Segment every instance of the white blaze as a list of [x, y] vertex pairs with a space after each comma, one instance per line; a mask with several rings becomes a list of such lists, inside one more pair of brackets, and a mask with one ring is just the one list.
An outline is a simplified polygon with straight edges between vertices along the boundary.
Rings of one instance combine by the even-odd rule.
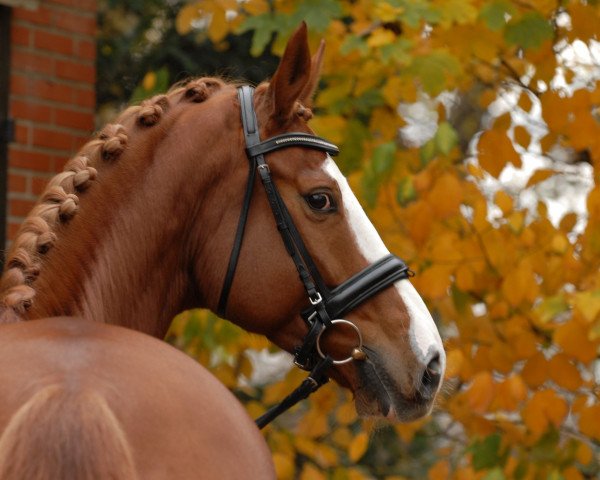
[[[362, 254], [369, 263], [373, 263], [390, 253], [381, 238], [364, 211], [350, 187], [347, 181], [333, 160], [328, 155], [324, 165], [325, 171], [336, 181], [341, 191], [344, 210], [357, 245]], [[440, 336], [436, 326], [425, 304], [409, 280], [403, 279], [394, 284], [396, 289], [407, 309], [410, 319], [409, 334], [412, 348], [415, 354], [424, 363], [430, 359], [429, 355], [433, 348], [443, 356], [443, 348]]]

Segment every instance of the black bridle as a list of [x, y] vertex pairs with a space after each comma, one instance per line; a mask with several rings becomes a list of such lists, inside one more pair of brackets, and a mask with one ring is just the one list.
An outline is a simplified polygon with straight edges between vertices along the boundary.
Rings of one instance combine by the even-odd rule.
[[[294, 361], [297, 366], [311, 372], [308, 378], [291, 394], [279, 404], [257, 419], [256, 423], [261, 429], [273, 419], [328, 381], [327, 370], [332, 366], [366, 358], [362, 348], [362, 337], [359, 329], [350, 321], [340, 318], [346, 313], [398, 280], [408, 278], [412, 273], [402, 260], [391, 254], [372, 264], [332, 290], [326, 285], [306, 247], [272, 179], [269, 167], [263, 155], [287, 147], [297, 146], [319, 150], [332, 155], [340, 153], [338, 147], [323, 138], [310, 134], [299, 132], [285, 133], [264, 141], [260, 140], [258, 123], [253, 103], [253, 87], [241, 86], [238, 91], [247, 155], [249, 159], [249, 174], [241, 212], [231, 254], [218, 305], [217, 313], [223, 318], [226, 314], [227, 303], [240, 253], [257, 170], [266, 193], [277, 226], [286, 248], [294, 263], [308, 297], [309, 305], [301, 314], [307, 323], [309, 330], [301, 345], [296, 347]], [[347, 325], [353, 329], [358, 339], [357, 346], [346, 359], [336, 360], [322, 351], [320, 341], [322, 333], [335, 325]]]

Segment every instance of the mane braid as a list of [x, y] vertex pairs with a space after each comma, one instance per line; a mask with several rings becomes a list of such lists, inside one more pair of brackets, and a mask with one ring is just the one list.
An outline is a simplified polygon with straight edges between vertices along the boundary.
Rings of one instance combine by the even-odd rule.
[[56, 227], [66, 224], [78, 211], [79, 195], [91, 187], [98, 174], [94, 166], [101, 162], [116, 162], [127, 146], [128, 134], [123, 125], [134, 116], [138, 126], [149, 127], [155, 126], [174, 103], [198, 103], [203, 102], [227, 83], [217, 78], [204, 77], [186, 81], [175, 85], [165, 94], [157, 95], [143, 102], [138, 106], [132, 106], [123, 111], [114, 123], [106, 125], [95, 137], [82, 147], [75, 157], [68, 161], [63, 171], [52, 178], [38, 201], [21, 226], [6, 257], [5, 269], [0, 279], [0, 324], [16, 322], [27, 318], [27, 312], [34, 300], [35, 294], [34, 283], [42, 268], [45, 255], [57, 241]]

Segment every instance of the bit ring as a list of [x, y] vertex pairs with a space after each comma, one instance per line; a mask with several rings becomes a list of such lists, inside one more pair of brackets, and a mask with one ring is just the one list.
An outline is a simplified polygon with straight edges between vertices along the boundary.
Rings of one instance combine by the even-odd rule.
[[[358, 345], [353, 348], [351, 355], [347, 357], [340, 360], [333, 360], [333, 365], [340, 365], [348, 363], [356, 359], [362, 359], [366, 358], [362, 349], [363, 345], [363, 341], [361, 333], [358, 327], [352, 322], [348, 320], [344, 319], [335, 319], [331, 321], [332, 326], [338, 324], [347, 325], [353, 328], [356, 334], [358, 341]], [[316, 347], [317, 351], [321, 358], [325, 358], [326, 356], [323, 352], [320, 345], [321, 339], [323, 332], [328, 328], [323, 328], [318, 335], [316, 341]], [[361, 354], [357, 354], [358, 351]]]

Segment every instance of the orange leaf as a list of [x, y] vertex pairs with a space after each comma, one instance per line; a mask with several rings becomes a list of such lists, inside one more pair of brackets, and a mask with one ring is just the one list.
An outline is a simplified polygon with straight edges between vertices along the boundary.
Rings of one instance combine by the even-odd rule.
[[557, 427], [562, 423], [568, 411], [568, 407], [566, 401], [551, 390], [543, 390], [535, 393], [524, 408], [522, 412], [523, 419], [525, 424], [537, 439], [544, 434], [550, 425]]
[[466, 393], [469, 406], [476, 413], [482, 414], [486, 412], [491, 403], [494, 398], [495, 392], [495, 385], [491, 373], [486, 371], [478, 373], [475, 377], [469, 389]]
[[539, 352], [529, 359], [525, 365], [522, 372], [522, 377], [529, 386], [534, 387], [538, 387], [545, 383], [549, 376], [548, 367], [548, 362], [542, 353]]
[[512, 196], [507, 193], [503, 190], [499, 190], [496, 194], [494, 200], [495, 204], [501, 209], [504, 215], [510, 212], [513, 208], [513, 200]]
[[564, 354], [556, 354], [549, 362], [549, 368], [550, 378], [558, 385], [568, 390], [575, 391], [581, 386], [582, 382], [581, 377], [577, 368], [568, 356]]
[[550, 169], [541, 169], [535, 171], [529, 179], [527, 183], [525, 188], [528, 188], [534, 185], [542, 182], [546, 180], [558, 172], [554, 170]]
[[449, 174], [444, 174], [438, 178], [428, 196], [428, 200], [432, 208], [439, 218], [445, 218], [457, 213], [463, 198], [463, 187], [455, 175]]
[[527, 149], [531, 141], [531, 136], [529, 132], [525, 127], [519, 125], [514, 128], [513, 133], [513, 137], [515, 142], [516, 142], [523, 147]]
[[565, 353], [575, 358], [584, 363], [592, 361], [596, 356], [597, 344], [589, 340], [586, 329], [575, 320], [572, 320], [558, 327], [554, 334], [554, 342], [561, 347]]
[[580, 413], [579, 426], [581, 433], [590, 437], [600, 440], [600, 405], [591, 405], [593, 406], [583, 407]]
[[485, 170], [495, 177], [498, 177], [508, 162], [516, 166], [521, 166], [521, 161], [520, 157], [514, 148], [512, 143], [504, 131], [496, 129], [491, 129], [483, 133], [480, 138], [477, 146], [479, 163]]

